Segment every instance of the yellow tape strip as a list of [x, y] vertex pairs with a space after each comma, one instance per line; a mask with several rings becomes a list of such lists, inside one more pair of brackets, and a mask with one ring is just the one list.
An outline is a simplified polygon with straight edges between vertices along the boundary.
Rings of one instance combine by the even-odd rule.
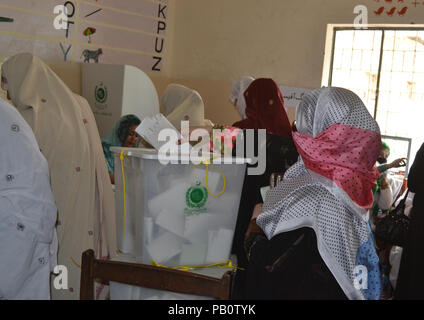
[[123, 162], [124, 158], [126, 158], [128, 159], [124, 153], [129, 149], [123, 149], [120, 154], [121, 167], [123, 184], [123, 195], [124, 213], [124, 238], [126, 235], [126, 192], [125, 175], [124, 166]]
[[234, 271], [239, 270], [245, 270], [242, 268], [238, 267], [234, 265], [230, 259], [227, 259], [214, 264], [201, 265], [183, 266], [174, 266], [170, 267], [156, 263], [153, 259], [150, 262], [152, 266], [173, 269], [183, 271], [189, 271], [193, 269], [200, 268], [216, 267], [225, 268], [232, 268]]
[[76, 262], [72, 256], [70, 258], [75, 265], [80, 268], [81, 268], [81, 265]]
[[[219, 169], [223, 177], [224, 183], [224, 185], [222, 191], [218, 194], [216, 195], [210, 192], [208, 185], [208, 172], [210, 163], [216, 158], [220, 156], [215, 156], [217, 157], [213, 158], [204, 161], [199, 164], [200, 165], [205, 165], [206, 169], [206, 188], [208, 192], [208, 194], [212, 195], [214, 197], [218, 197], [225, 193], [226, 187], [226, 179], [225, 175], [221, 169]], [[197, 167], [198, 165], [195, 165], [193, 168]]]

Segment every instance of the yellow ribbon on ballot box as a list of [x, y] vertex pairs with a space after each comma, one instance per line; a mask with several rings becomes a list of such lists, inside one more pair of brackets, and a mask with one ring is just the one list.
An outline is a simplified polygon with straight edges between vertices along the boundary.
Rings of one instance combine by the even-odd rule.
[[217, 267], [222, 268], [230, 268], [234, 270], [232, 271], [241, 270], [245, 270], [242, 268], [238, 267], [234, 265], [230, 259], [228, 259], [212, 264], [197, 265], [177, 266], [173, 266], [171, 267], [163, 265], [157, 263], [153, 260], [150, 261], [151, 265], [153, 266], [172, 269], [176, 270], [185, 271], [190, 271], [194, 269], [201, 268]]
[[225, 175], [221, 169], [219, 169], [223, 177], [223, 181], [224, 185], [222, 191], [216, 195], [210, 192], [208, 185], [209, 166], [212, 161], [219, 156], [217, 156], [214, 158], [211, 157], [209, 160], [205, 160], [203, 161], [199, 164], [194, 166], [193, 168], [197, 167], [199, 165], [205, 165], [206, 169], [206, 188], [208, 192], [208, 194], [212, 195], [214, 197], [218, 197], [225, 193], [226, 187], [226, 179]]
[[124, 236], [126, 236], [126, 195], [125, 172], [124, 169], [124, 165], [123, 162], [125, 157], [128, 160], [127, 156], [125, 155], [125, 151], [129, 150], [127, 149], [123, 149], [120, 154], [121, 169], [122, 173], [123, 187], [123, 197], [124, 215]]

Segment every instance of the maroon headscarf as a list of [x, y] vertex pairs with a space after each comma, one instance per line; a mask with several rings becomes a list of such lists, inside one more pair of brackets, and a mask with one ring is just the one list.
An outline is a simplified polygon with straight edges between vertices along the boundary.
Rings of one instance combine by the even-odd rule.
[[266, 129], [268, 133], [284, 136], [291, 136], [292, 129], [285, 110], [283, 97], [281, 92], [276, 83], [272, 79], [260, 78], [253, 81], [244, 93], [246, 104], [246, 119], [234, 123], [233, 126], [242, 129]]

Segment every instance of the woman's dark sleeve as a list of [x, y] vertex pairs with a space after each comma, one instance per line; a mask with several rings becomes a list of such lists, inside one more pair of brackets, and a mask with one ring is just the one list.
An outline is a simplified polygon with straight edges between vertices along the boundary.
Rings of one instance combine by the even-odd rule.
[[424, 144], [423, 144], [417, 153], [414, 161], [411, 167], [408, 177], [408, 187], [412, 192], [417, 193], [423, 193], [424, 191]]

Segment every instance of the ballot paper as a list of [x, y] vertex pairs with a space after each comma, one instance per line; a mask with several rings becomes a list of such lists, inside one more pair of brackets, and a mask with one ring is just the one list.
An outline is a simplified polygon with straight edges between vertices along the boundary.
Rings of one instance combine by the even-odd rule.
[[215, 230], [231, 224], [232, 218], [229, 214], [209, 213], [202, 213], [198, 215], [194, 215], [186, 216], [184, 234], [184, 238], [192, 243], [199, 244], [208, 244], [208, 230]]
[[186, 205], [186, 190], [191, 187], [188, 183], [173, 185], [170, 189], [166, 190], [148, 201], [147, 206], [149, 211], [149, 215], [156, 219], [158, 214], [163, 210], [167, 210], [170, 212], [183, 212]]
[[184, 211], [182, 210], [175, 210], [171, 211], [164, 209], [158, 215], [156, 219], [156, 224], [165, 229], [177, 235], [182, 237], [184, 233], [185, 220]]
[[169, 141], [169, 137], [167, 141], [159, 141], [159, 135], [161, 131], [167, 129], [175, 132], [175, 136], [177, 139], [181, 139], [181, 135], [179, 131], [172, 125], [164, 115], [159, 113], [153, 116], [144, 118], [140, 124], [136, 129], [136, 132], [149, 143], [157, 150], [158, 150]]
[[262, 198], [262, 199], [264, 203], [266, 199], [266, 195], [269, 190], [270, 190], [270, 186], [265, 186], [261, 188], [260, 191]]
[[182, 252], [180, 256], [180, 265], [187, 266], [199, 265], [203, 265], [204, 263], [207, 248], [207, 244], [183, 244], [182, 247]]
[[225, 229], [222, 228], [218, 230], [210, 230], [208, 233], [208, 246], [205, 263], [216, 263], [228, 259], [231, 249], [234, 232], [233, 230]]
[[165, 232], [165, 233], [153, 240], [151, 244], [147, 246], [147, 250], [149, 254], [155, 262], [160, 264], [165, 263], [178, 254], [181, 253], [181, 248], [183, 243], [183, 239], [174, 234], [170, 232]]

